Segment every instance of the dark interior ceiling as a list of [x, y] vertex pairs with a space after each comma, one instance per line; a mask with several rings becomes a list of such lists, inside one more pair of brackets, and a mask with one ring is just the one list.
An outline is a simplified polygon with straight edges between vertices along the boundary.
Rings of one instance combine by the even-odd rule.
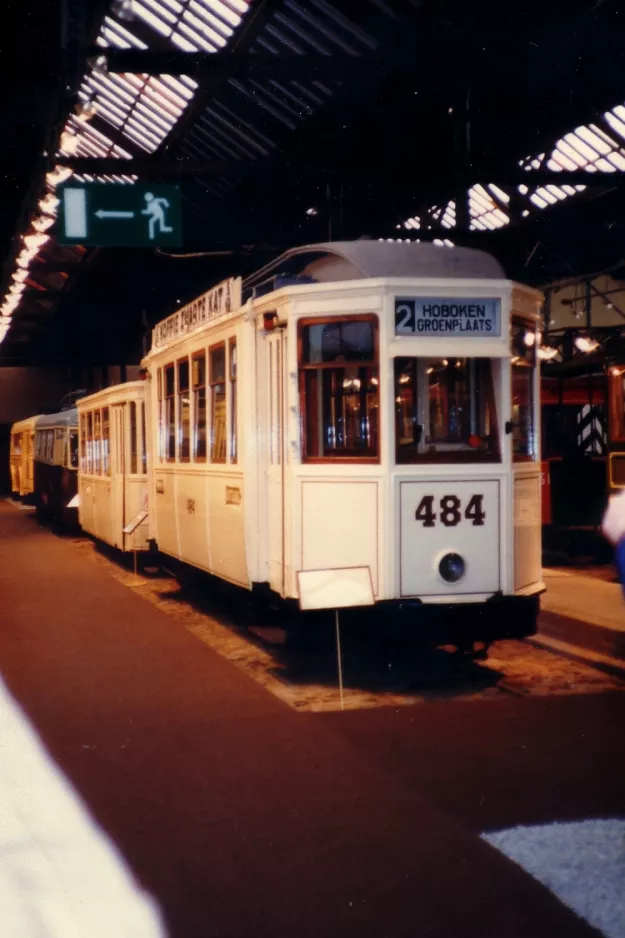
[[[144, 328], [221, 278], [255, 270], [280, 251], [297, 244], [336, 239], [416, 236], [397, 229], [406, 219], [457, 197], [476, 181], [490, 182], [510, 191], [524, 180], [518, 160], [551, 150], [558, 139], [583, 123], [605, 127], [602, 114], [625, 101], [625, 13], [618, 2], [591, 0], [554, 4], [530, 0], [493, 5], [485, 0], [256, 0], [213, 66], [197, 61], [199, 89], [192, 104], [151, 156], [130, 150], [152, 179], [176, 179], [183, 193], [185, 245], [179, 252], [199, 257], [172, 257], [147, 249], [94, 249], [80, 255], [49, 244], [37, 268], [38, 289], [27, 290], [0, 353], [0, 363], [56, 361], [106, 363], [138, 360]], [[16, 35], [3, 37], [33, 64], [26, 73], [13, 62], [2, 86], [13, 90], [3, 100], [5, 194], [0, 218], [6, 262], [4, 288], [9, 282], [16, 235], [23, 235], [44, 168], [41, 153], [59, 133], [72, 106], [95, 33], [109, 6], [108, 2], [40, 4], [15, 2]], [[625, 264], [625, 175], [619, 172], [560, 204], [513, 220], [497, 231], [471, 231], [461, 221], [444, 235], [459, 244], [479, 245], [497, 255], [511, 277], [536, 284]], [[140, 69], [176, 72], [180, 64], [170, 43], [143, 21], [124, 24], [155, 53]], [[60, 52], [61, 22], [65, 22], [66, 51]], [[444, 237], [439, 230], [419, 235]], [[268, 72], [265, 55], [274, 56]]]

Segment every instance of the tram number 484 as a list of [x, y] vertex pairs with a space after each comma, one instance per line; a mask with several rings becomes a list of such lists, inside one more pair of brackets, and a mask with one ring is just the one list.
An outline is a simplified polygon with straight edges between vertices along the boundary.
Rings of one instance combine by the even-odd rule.
[[[453, 527], [459, 524], [463, 517], [471, 521], [473, 526], [483, 526], [486, 515], [483, 509], [483, 494], [472, 495], [463, 512], [461, 499], [454, 495], [443, 495], [438, 504], [440, 522], [445, 526]], [[434, 509], [434, 495], [425, 495], [421, 500], [415, 512], [415, 519], [422, 522], [424, 527], [432, 527], [436, 525], [437, 515]]]

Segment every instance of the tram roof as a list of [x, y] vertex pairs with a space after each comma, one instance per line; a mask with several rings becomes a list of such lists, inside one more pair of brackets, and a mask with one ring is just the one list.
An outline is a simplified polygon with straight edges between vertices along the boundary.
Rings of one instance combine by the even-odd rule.
[[243, 281], [245, 292], [278, 274], [309, 276], [318, 282], [360, 279], [401, 277], [463, 279], [505, 279], [504, 269], [494, 257], [481, 250], [457, 246], [449, 247], [427, 243], [362, 240], [352, 241], [323, 242], [290, 249]]
[[87, 410], [95, 405], [108, 401], [111, 397], [119, 401], [127, 400], [136, 400], [137, 394], [145, 392], [145, 381], [141, 380], [133, 380], [135, 381], [125, 382], [101, 389], [91, 394], [82, 396], [77, 400], [76, 405], [78, 411]]
[[76, 407], [71, 409], [51, 414], [42, 415], [37, 418], [36, 427], [37, 430], [50, 428], [63, 427], [78, 427], [78, 413]]
[[38, 416], [30, 416], [32, 417], [25, 418], [13, 424], [11, 428], [11, 432], [19, 432], [34, 429], [38, 420]]

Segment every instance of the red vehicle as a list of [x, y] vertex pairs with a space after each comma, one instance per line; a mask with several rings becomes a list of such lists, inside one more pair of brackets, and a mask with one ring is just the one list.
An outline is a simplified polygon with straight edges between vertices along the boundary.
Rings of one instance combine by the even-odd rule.
[[601, 354], [583, 362], [576, 359], [557, 365], [544, 366], [541, 382], [542, 436], [542, 513], [544, 550], [547, 555], [552, 552], [572, 554], [591, 553], [600, 557], [608, 555], [610, 551], [598, 530], [609, 494], [625, 486], [625, 366], [606, 362], [605, 356]]

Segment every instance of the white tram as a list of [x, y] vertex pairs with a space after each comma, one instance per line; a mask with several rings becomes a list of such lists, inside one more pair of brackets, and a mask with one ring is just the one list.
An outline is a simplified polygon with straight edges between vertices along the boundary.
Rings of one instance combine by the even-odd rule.
[[507, 280], [495, 258], [466, 248], [365, 241], [321, 244], [292, 249], [246, 281], [228, 280], [156, 325], [151, 350], [143, 362], [149, 378], [149, 489], [151, 533], [160, 551], [249, 589], [264, 587], [283, 599], [318, 608], [372, 602], [451, 612], [451, 607], [491, 603], [498, 615], [478, 615], [486, 638], [533, 632], [542, 584], [540, 554], [539, 394], [536, 355], [540, 293]]
[[147, 476], [145, 382], [135, 381], [108, 388], [80, 399], [77, 403], [79, 422], [79, 444], [78, 503], [79, 521], [82, 528], [99, 539], [123, 551], [147, 550], [149, 545]]
[[30, 417], [12, 425], [10, 433], [10, 462], [11, 492], [25, 499], [34, 493], [34, 442], [37, 417]]

